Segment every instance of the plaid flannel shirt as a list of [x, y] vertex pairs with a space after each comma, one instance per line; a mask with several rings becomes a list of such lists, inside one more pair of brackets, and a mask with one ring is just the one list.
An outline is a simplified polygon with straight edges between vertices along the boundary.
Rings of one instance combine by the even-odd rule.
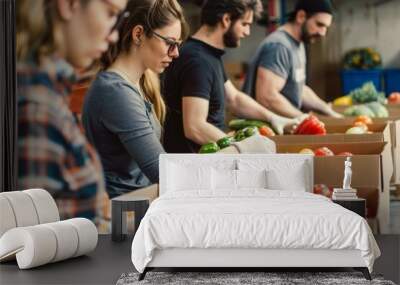
[[17, 64], [18, 123], [18, 189], [42, 188], [50, 192], [56, 201], [62, 219], [74, 217], [84, 217], [94, 220], [103, 209], [106, 198], [103, 174], [99, 158], [93, 148], [89, 145], [68, 105], [68, 95], [73, 82], [74, 71], [65, 61], [54, 58], [49, 58], [40, 67], [34, 64]]

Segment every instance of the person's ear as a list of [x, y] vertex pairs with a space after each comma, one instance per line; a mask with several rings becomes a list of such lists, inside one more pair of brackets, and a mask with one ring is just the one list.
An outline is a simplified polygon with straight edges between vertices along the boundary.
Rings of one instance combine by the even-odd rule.
[[131, 34], [132, 36], [133, 43], [136, 45], [140, 45], [141, 44], [144, 33], [144, 27], [141, 25], [136, 25], [132, 30]]
[[225, 29], [229, 29], [229, 28], [231, 24], [231, 16], [227, 13], [225, 13], [222, 17], [221, 24], [222, 22], [222, 27]]
[[56, 6], [59, 15], [61, 19], [67, 21], [71, 19], [74, 13], [80, 6], [81, 5], [79, 0], [54, 0], [58, 2], [56, 2], [57, 8]]
[[299, 24], [303, 24], [305, 23], [307, 19], [307, 15], [305, 11], [303, 10], [301, 10], [297, 12], [296, 18], [296, 22]]

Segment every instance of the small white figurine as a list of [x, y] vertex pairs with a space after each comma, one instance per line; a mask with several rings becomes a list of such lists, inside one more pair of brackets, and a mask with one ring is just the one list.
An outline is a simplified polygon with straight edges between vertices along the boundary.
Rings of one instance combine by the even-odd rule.
[[344, 164], [345, 164], [344, 175], [343, 185], [343, 189], [346, 190], [353, 189], [351, 188], [352, 170], [352, 166], [351, 157], [347, 157], [347, 158]]

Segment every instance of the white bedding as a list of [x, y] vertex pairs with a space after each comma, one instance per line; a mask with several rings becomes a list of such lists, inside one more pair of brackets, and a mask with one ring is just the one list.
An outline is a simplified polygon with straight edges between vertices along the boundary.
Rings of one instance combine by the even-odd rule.
[[136, 269], [141, 273], [152, 258], [155, 249], [176, 248], [248, 248], [299, 249], [359, 249], [366, 265], [372, 273], [373, 261], [380, 256], [380, 251], [366, 221], [358, 215], [332, 202], [324, 197], [305, 192], [251, 189], [241, 191], [231, 192], [221, 192], [220, 197], [215, 197], [205, 195], [199, 196], [197, 191], [187, 191], [183, 193], [166, 193], [153, 202], [142, 221], [134, 238], [132, 246], [132, 261]]

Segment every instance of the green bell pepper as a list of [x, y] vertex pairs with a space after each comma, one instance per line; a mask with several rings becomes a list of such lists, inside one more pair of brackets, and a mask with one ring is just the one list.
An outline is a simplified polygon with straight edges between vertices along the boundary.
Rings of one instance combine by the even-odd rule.
[[199, 153], [202, 154], [211, 153], [215, 153], [219, 151], [220, 149], [220, 147], [215, 142], [211, 142], [206, 144], [205, 144], [200, 148]]
[[230, 137], [225, 137], [217, 141], [217, 143], [221, 150], [222, 149], [223, 149], [230, 146], [233, 141], [234, 143], [234, 138], [229, 136]]

